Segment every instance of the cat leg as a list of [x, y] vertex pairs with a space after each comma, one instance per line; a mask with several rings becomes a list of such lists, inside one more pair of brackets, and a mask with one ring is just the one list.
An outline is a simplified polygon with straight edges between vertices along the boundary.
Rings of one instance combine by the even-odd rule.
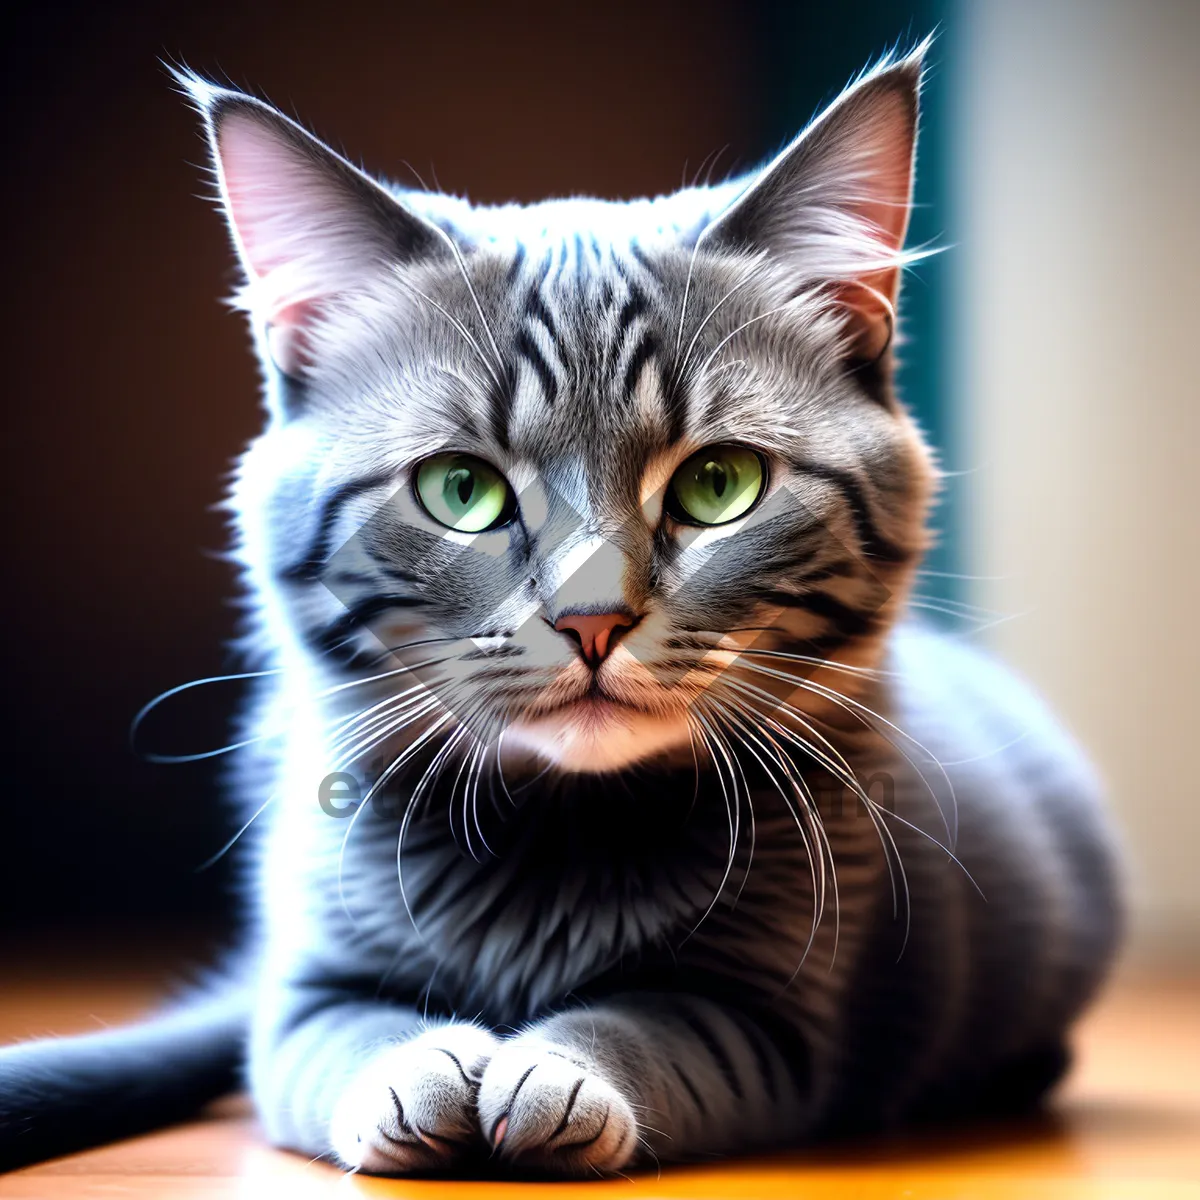
[[520, 1166], [564, 1176], [618, 1171], [631, 1163], [708, 1157], [788, 1142], [803, 1134], [808, 1109], [807, 1056], [797, 1047], [782, 1048], [761, 1024], [739, 1010], [704, 998], [670, 994], [633, 994], [548, 1017], [498, 1045], [484, 1071], [477, 1105], [483, 1134], [499, 1154]]
[[293, 1009], [302, 1015], [284, 1027], [273, 1014], [269, 1033], [255, 1036], [251, 1057], [251, 1083], [262, 1119], [273, 1142], [308, 1154], [331, 1157], [344, 1166], [377, 1175], [448, 1169], [483, 1148], [475, 1109], [480, 1076], [497, 1042], [492, 1032], [470, 1022], [423, 1020], [414, 1009], [377, 1002], [344, 1000]]

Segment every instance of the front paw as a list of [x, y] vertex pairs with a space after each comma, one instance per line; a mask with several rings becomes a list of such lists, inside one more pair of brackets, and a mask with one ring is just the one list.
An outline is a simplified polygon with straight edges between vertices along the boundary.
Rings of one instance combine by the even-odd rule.
[[478, 1099], [479, 1122], [494, 1151], [516, 1167], [563, 1176], [578, 1176], [619, 1171], [633, 1158], [638, 1143], [637, 1124], [630, 1104], [617, 1089], [572, 1051], [529, 1034], [501, 1043], [485, 1069]]
[[331, 1139], [334, 1152], [343, 1165], [369, 1173], [391, 1175], [447, 1169], [481, 1147], [475, 1103], [481, 1075], [498, 1042], [489, 1031], [470, 1024], [449, 1023], [429, 1029], [403, 1043], [382, 1049], [357, 1075], [337, 1103], [332, 1120]]

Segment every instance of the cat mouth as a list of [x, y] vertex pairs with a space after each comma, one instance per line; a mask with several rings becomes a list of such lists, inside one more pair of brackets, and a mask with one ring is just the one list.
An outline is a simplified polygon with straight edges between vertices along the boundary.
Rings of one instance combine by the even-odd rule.
[[586, 691], [576, 696], [530, 714], [532, 718], [539, 721], [556, 718], [575, 718], [590, 724], [602, 724], [611, 719], [619, 719], [634, 714], [650, 715], [649, 709], [615, 696], [602, 686], [598, 679], [594, 679]]
[[690, 743], [689, 726], [681, 714], [662, 713], [615, 696], [595, 685], [575, 696], [518, 719], [511, 727], [514, 742], [570, 773], [603, 773], [623, 769], [635, 762], [665, 753], [675, 753]]
[[558, 711], [559, 715], [576, 717], [586, 722], [598, 724], [606, 723], [608, 720], [626, 715], [645, 712], [645, 710], [607, 696], [594, 696], [590, 694], [566, 705]]

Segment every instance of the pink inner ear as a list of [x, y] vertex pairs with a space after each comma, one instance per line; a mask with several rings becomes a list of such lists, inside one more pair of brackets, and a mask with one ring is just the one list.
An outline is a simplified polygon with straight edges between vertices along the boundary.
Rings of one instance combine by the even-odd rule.
[[328, 165], [300, 146], [286, 130], [254, 110], [233, 110], [220, 117], [215, 139], [227, 209], [250, 281], [244, 297], [251, 310], [268, 325], [267, 342], [273, 361], [285, 372], [297, 373], [310, 362], [311, 330], [324, 302], [355, 287], [380, 260], [379, 236], [361, 210], [361, 202]]
[[295, 151], [283, 144], [280, 136], [253, 116], [234, 113], [223, 119], [218, 132], [218, 151], [230, 218], [249, 270], [261, 278], [288, 261], [287, 245], [299, 231], [292, 227], [305, 224], [304, 172]]
[[912, 132], [910, 120], [901, 110], [886, 114], [870, 134], [871, 141], [865, 155], [863, 196], [853, 204], [853, 210], [878, 232], [880, 239], [889, 249], [898, 251], [902, 247], [909, 219], [912, 176]]
[[860, 282], [839, 285], [835, 292], [836, 304], [848, 314], [846, 332], [849, 338], [849, 353], [852, 358], [861, 362], [875, 362], [888, 348], [893, 338], [895, 318], [893, 299], [898, 290], [899, 271], [895, 269], [867, 276]]
[[[914, 129], [911, 110], [903, 96], [893, 94], [887, 98], [858, 139], [860, 194], [847, 207], [865, 223], [886, 251], [898, 253], [902, 250], [909, 220]], [[895, 310], [900, 281], [899, 265], [866, 273], [835, 288], [837, 303], [849, 313], [849, 331], [853, 356], [871, 362], [886, 350], [894, 333]]]
[[307, 331], [319, 308], [315, 302], [301, 302], [287, 307], [272, 314], [266, 326], [266, 339], [267, 349], [272, 361], [279, 370], [288, 375], [300, 375], [313, 361], [310, 339]]

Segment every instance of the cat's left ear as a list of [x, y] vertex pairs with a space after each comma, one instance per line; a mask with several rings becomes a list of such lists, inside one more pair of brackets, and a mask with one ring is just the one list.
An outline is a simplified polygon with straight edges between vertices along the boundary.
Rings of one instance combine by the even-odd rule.
[[700, 235], [704, 247], [763, 251], [783, 264], [799, 289], [824, 285], [847, 316], [846, 333], [851, 357], [861, 362], [878, 360], [890, 344], [902, 268], [907, 258], [902, 250], [910, 214], [919, 96], [926, 42], [904, 58], [886, 60], [851, 86], [779, 155], [757, 174], [747, 189]]
[[447, 234], [405, 208], [382, 186], [268, 104], [236, 91], [217, 87], [189, 72], [173, 71], [173, 76], [202, 116], [211, 149], [220, 196], [248, 282], [239, 299], [265, 331], [266, 351], [283, 374], [299, 377], [311, 361], [312, 331], [330, 306], [402, 264], [452, 253]]

